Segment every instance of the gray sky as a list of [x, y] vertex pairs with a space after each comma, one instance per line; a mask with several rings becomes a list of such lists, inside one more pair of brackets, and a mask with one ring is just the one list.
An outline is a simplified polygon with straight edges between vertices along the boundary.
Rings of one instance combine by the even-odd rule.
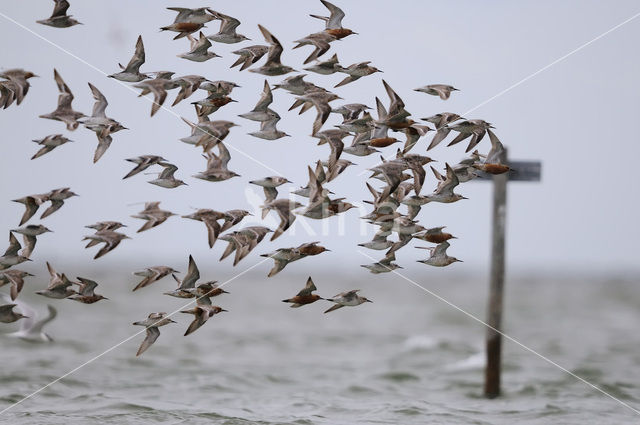
[[[632, 126], [640, 112], [640, 62], [636, 53], [640, 30], [639, 17], [483, 106], [478, 105], [640, 12], [636, 2], [556, 1], [517, 2], [499, 1], [404, 1], [399, 8], [389, 9], [389, 1], [335, 1], [347, 14], [343, 24], [360, 33], [333, 44], [327, 58], [336, 51], [343, 65], [369, 60], [384, 72], [334, 90], [347, 101], [375, 105], [375, 95], [388, 102], [380, 78], [384, 78], [400, 94], [415, 119], [448, 110], [492, 122], [513, 159], [542, 159], [544, 180], [538, 184], [514, 183], [509, 188], [508, 231], [508, 262], [511, 270], [638, 271], [638, 194], [636, 164], [640, 148]], [[70, 200], [60, 211], [42, 222], [56, 232], [40, 239], [34, 256], [39, 268], [45, 259], [59, 262], [90, 261], [96, 251], [83, 249], [84, 225], [100, 220], [120, 220], [128, 224], [131, 239], [94, 264], [112, 267], [129, 261], [139, 268], [163, 262], [184, 270], [188, 253], [193, 253], [199, 261], [217, 264], [224, 242], [208, 250], [204, 224], [174, 217], [153, 231], [132, 235], [143, 222], [128, 217], [144, 207], [132, 203], [159, 200], [166, 209], [185, 215], [194, 207], [222, 210], [237, 208], [253, 209], [263, 198], [258, 186], [246, 194], [247, 181], [274, 173], [233, 149], [229, 167], [243, 176], [223, 183], [209, 183], [189, 177], [206, 167], [199, 151], [177, 140], [189, 134], [189, 128], [177, 117], [164, 109], [149, 119], [151, 103], [111, 78], [1, 17], [2, 68], [22, 67], [38, 74], [23, 104], [0, 111], [4, 150], [0, 158], [1, 196], [0, 229], [16, 228], [24, 209], [9, 200], [67, 185], [82, 196]], [[308, 15], [326, 13], [319, 1], [238, 2], [156, 1], [74, 1], [69, 12], [86, 25], [61, 30], [34, 23], [51, 15], [52, 1], [38, 0], [25, 7], [25, 2], [4, 2], [0, 11], [106, 74], [117, 72], [117, 62], [128, 63], [138, 34], [143, 35], [147, 60], [141, 71], [172, 70], [178, 75], [199, 74], [213, 80], [232, 80], [243, 86], [231, 95], [238, 101], [211, 115], [212, 119], [230, 119], [239, 124], [225, 142], [264, 163], [296, 183], [291, 188], [306, 185], [306, 165], [328, 157], [329, 149], [309, 137], [315, 111], [300, 116], [287, 111], [294, 98], [286, 92], [275, 91], [273, 107], [283, 118], [278, 127], [295, 137], [270, 142], [245, 135], [259, 126], [236, 116], [251, 109], [260, 95], [264, 77], [228, 68], [237, 56], [229, 53], [243, 45], [264, 43], [256, 24], [264, 24], [285, 46], [283, 62], [299, 70], [311, 47], [291, 51], [292, 41], [324, 27]], [[299, 218], [293, 232], [261, 244], [240, 266], [246, 268], [258, 262], [258, 254], [319, 239], [334, 252], [290, 266], [297, 269], [336, 267], [367, 276], [357, 265], [371, 262], [359, 253], [355, 244], [366, 241], [376, 229], [357, 218], [365, 213], [353, 210], [345, 214], [341, 233], [338, 217], [324, 222]], [[485, 269], [489, 252], [491, 186], [485, 183], [467, 183], [457, 190], [471, 199], [450, 205], [427, 205], [418, 217], [425, 226], [446, 225], [458, 238], [449, 251], [466, 262], [454, 266], [459, 272]], [[211, 6], [242, 21], [239, 30], [253, 41], [234, 45], [213, 44], [213, 51], [223, 56], [201, 64], [175, 57], [189, 49], [187, 40], [172, 40], [173, 33], [157, 31], [159, 27], [171, 23], [175, 15], [165, 6]], [[97, 142], [95, 134], [81, 127], [69, 134], [62, 123], [36, 118], [55, 109], [57, 92], [52, 73], [55, 66], [75, 94], [74, 109], [89, 113], [94, 103], [86, 82], [93, 82], [110, 101], [106, 113], [132, 130], [115, 133], [113, 145], [96, 165], [91, 160]], [[122, 181], [130, 166], [124, 159], [143, 154], [159, 154], [181, 167], [176, 174], [190, 185], [170, 191], [145, 183], [154, 177], [141, 175]], [[358, 164], [327, 186], [337, 195], [356, 202], [369, 198], [361, 171], [377, 163], [377, 155], [364, 158], [342, 155]], [[28, 160], [38, 147], [29, 141], [59, 132], [75, 140], [34, 161]], [[461, 89], [446, 102], [411, 89], [434, 83], [450, 83]], [[426, 266], [414, 262], [425, 253], [408, 246], [398, 254], [398, 263], [413, 273], [421, 273]], [[447, 149], [444, 143], [429, 153], [441, 163], [462, 159], [466, 143]], [[202, 90], [170, 110], [194, 120], [191, 102], [204, 97]], [[312, 74], [306, 79], [329, 89], [345, 76]], [[413, 150], [424, 154], [431, 134]], [[216, 33], [219, 24], [210, 22], [204, 34]], [[436, 186], [429, 175], [423, 193]], [[332, 116], [324, 128], [339, 123], [338, 116]], [[479, 145], [481, 152], [489, 149], [488, 139]], [[169, 106], [176, 94], [173, 90], [164, 106]], [[268, 77], [272, 85], [285, 77]], [[266, 223], [273, 228], [278, 225], [273, 217]], [[366, 251], [378, 259], [382, 252]]]

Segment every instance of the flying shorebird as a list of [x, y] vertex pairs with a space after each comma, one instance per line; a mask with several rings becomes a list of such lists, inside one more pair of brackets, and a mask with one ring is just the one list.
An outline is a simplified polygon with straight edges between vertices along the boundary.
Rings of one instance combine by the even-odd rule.
[[193, 175], [193, 177], [211, 182], [218, 182], [227, 180], [235, 177], [239, 177], [240, 175], [228, 169], [228, 163], [231, 158], [229, 151], [223, 143], [220, 142], [216, 145], [219, 150], [219, 154], [217, 155], [212, 152], [208, 152], [204, 155], [207, 160], [207, 167], [205, 171]]
[[182, 185], [187, 185], [184, 181], [177, 179], [174, 175], [178, 168], [176, 165], [166, 162], [158, 162], [158, 165], [162, 166], [163, 170], [156, 179], [149, 181], [148, 183], [161, 187], [166, 188], [176, 188]]
[[265, 39], [270, 45], [267, 56], [266, 62], [259, 68], [250, 69], [249, 71], [269, 76], [276, 76], [286, 74], [295, 70], [292, 68], [281, 63], [281, 55], [283, 51], [283, 47], [276, 37], [271, 34], [267, 29], [260, 25], [258, 26]]
[[19, 224], [20, 226], [27, 222], [30, 218], [34, 216], [41, 205], [49, 200], [48, 198], [48, 194], [37, 194], [33, 195], [29, 195], [18, 199], [13, 200], [13, 202], [22, 203], [25, 207], [25, 211], [23, 215]]
[[7, 284], [11, 284], [10, 291], [10, 297], [13, 302], [18, 296], [23, 287], [24, 283], [24, 278], [34, 276], [34, 275], [27, 272], [15, 269], [12, 269], [4, 271], [0, 271], [0, 287], [1, 287]]
[[311, 187], [309, 183], [315, 183], [316, 181], [320, 184], [326, 182], [327, 178], [324, 167], [319, 159], [316, 163], [316, 167], [314, 173], [316, 178], [314, 179], [309, 178], [309, 181], [305, 187], [302, 187], [293, 192], [296, 195], [309, 198], [311, 193]]
[[455, 113], [447, 112], [442, 112], [444, 113], [439, 113], [429, 117], [422, 118], [422, 120], [435, 124], [436, 129], [440, 129], [444, 127], [448, 124], [463, 118], [459, 115]]
[[37, 291], [35, 293], [49, 298], [58, 299], [62, 299], [67, 298], [77, 293], [71, 288], [73, 284], [64, 273], [59, 273], [53, 268], [49, 262], [46, 263], [50, 276], [50, 282], [45, 290]]
[[39, 76], [31, 72], [20, 69], [10, 69], [0, 73], [0, 78], [4, 78], [8, 81], [0, 81], [0, 106], [6, 109], [9, 106], [15, 101], [18, 106], [21, 103], [28, 91], [30, 86], [28, 79]]
[[240, 117], [251, 120], [261, 122], [272, 120], [275, 116], [279, 115], [270, 109], [269, 110], [269, 106], [273, 101], [273, 96], [269, 84], [265, 79], [263, 91], [259, 100], [253, 109], [249, 112], [239, 115]]
[[85, 114], [73, 110], [72, 105], [74, 97], [70, 89], [59, 74], [57, 70], [54, 67], [54, 77], [59, 93], [56, 110], [48, 114], [39, 115], [40, 118], [56, 120], [64, 122], [68, 131], [74, 131], [79, 125], [78, 119], [85, 117]]
[[430, 85], [427, 85], [413, 90], [435, 96], [439, 96], [442, 100], [446, 100], [449, 98], [452, 91], [458, 91], [460, 90], [450, 85], [440, 84], [434, 84]]
[[86, 228], [95, 229], [96, 231], [100, 231], [109, 230], [114, 231], [127, 226], [119, 222], [115, 221], [101, 221], [103, 222], [98, 222], [94, 224], [83, 226]]
[[208, 36], [207, 38], [216, 42], [228, 44], [234, 44], [250, 39], [245, 36], [236, 32], [236, 28], [240, 25], [240, 21], [237, 19], [232, 17], [210, 9], [207, 9], [214, 19], [221, 21], [218, 33]]
[[377, 72], [383, 72], [375, 67], [369, 65], [372, 61], [364, 61], [366, 62], [355, 63], [347, 67], [341, 67], [337, 71], [348, 74], [348, 77], [347, 77], [334, 86], [334, 88], [340, 87], [350, 83], [359, 79]]
[[[312, 92], [296, 98], [297, 100], [302, 101], [315, 107], [317, 114], [312, 127], [312, 136], [315, 136], [319, 131], [328, 118], [331, 112], [330, 102], [341, 98], [333, 93], [327, 92]], [[306, 110], [303, 105], [303, 107], [300, 112], [301, 114]]]
[[31, 342], [50, 342], [54, 340], [50, 335], [43, 331], [43, 327], [57, 316], [57, 312], [55, 308], [50, 305], [47, 305], [48, 312], [47, 316], [42, 318], [27, 304], [23, 302], [15, 301], [22, 314], [26, 315], [27, 317], [20, 321], [20, 327], [18, 331], [5, 334], [3, 335], [8, 337], [17, 338]]
[[159, 28], [162, 32], [167, 30], [179, 33], [174, 38], [174, 40], [184, 37], [187, 35], [199, 30], [207, 23], [215, 18], [211, 14], [207, 13], [208, 9], [205, 7], [195, 9], [191, 9], [178, 7], [169, 7], [166, 9], [178, 12], [178, 14], [171, 25]]
[[446, 227], [444, 226], [431, 228], [426, 230], [421, 233], [413, 235], [413, 238], [419, 239], [433, 243], [439, 244], [446, 241], [450, 239], [455, 239], [456, 237], [451, 234], [441, 231]]
[[132, 273], [137, 276], [143, 277], [145, 278], [135, 286], [132, 291], [151, 285], [151, 284], [160, 280], [166, 276], [175, 273], [180, 273], [169, 266], [153, 266], [141, 271], [136, 272]]
[[347, 169], [350, 165], [357, 165], [352, 162], [348, 160], [344, 159], [340, 159], [334, 162], [333, 169], [329, 169], [329, 161], [322, 162], [323, 166], [327, 166], [327, 182], [331, 182], [333, 180]]
[[155, 227], [163, 223], [170, 217], [176, 214], [169, 211], [163, 210], [159, 208], [160, 200], [155, 202], [146, 202], [144, 210], [137, 214], [130, 217], [146, 220], [145, 224], [137, 230], [137, 233], [145, 231]]
[[459, 185], [459, 180], [453, 168], [447, 163], [446, 165], [446, 179], [440, 183], [434, 192], [430, 195], [426, 195], [426, 199], [430, 202], [452, 203], [462, 199], [468, 199], [465, 197], [453, 192], [455, 187]]
[[264, 187], [263, 188], [265, 196], [265, 202], [270, 202], [276, 199], [278, 194], [277, 188], [283, 184], [292, 182], [284, 177], [278, 176], [270, 176], [262, 179], [249, 181], [250, 184], [253, 184]]
[[99, 160], [109, 147], [112, 141], [111, 134], [127, 128], [123, 126], [118, 122], [112, 119], [107, 117], [105, 112], [108, 102], [102, 93], [94, 86], [90, 83], [88, 83], [93, 95], [95, 101], [91, 117], [85, 118], [80, 121], [87, 129], [95, 132], [98, 139], [98, 145], [95, 152], [93, 160], [94, 163]]
[[264, 238], [268, 233], [273, 232], [269, 228], [262, 226], [250, 226], [238, 231], [231, 232], [221, 236], [220, 239], [229, 243], [225, 250], [220, 258], [220, 262], [234, 252], [236, 253], [234, 259], [233, 266], [235, 266], [253, 250]]
[[289, 307], [297, 308], [314, 302], [323, 298], [316, 294], [312, 294], [312, 292], [317, 290], [317, 289], [311, 277], [309, 277], [304, 288], [298, 292], [296, 296], [281, 301], [293, 304]]
[[86, 248], [100, 243], [104, 243], [104, 245], [93, 258], [97, 259], [101, 257], [117, 247], [123, 239], [132, 239], [124, 234], [110, 230], [103, 230], [97, 232], [93, 235], [86, 236], [81, 240], [89, 240], [91, 241]]
[[207, 231], [209, 248], [212, 248], [221, 232], [221, 226], [217, 221], [225, 218], [225, 213], [220, 212], [210, 209], [198, 209], [196, 212], [188, 215], [184, 215], [181, 217], [203, 222], [205, 224]]
[[190, 51], [176, 56], [189, 60], [197, 62], [204, 62], [215, 57], [221, 57], [213, 52], [209, 52], [208, 50], [213, 44], [207, 39], [201, 31], [199, 34], [199, 39], [196, 39], [190, 35], [187, 36], [190, 42]]
[[434, 130], [428, 126], [424, 125], [413, 124], [403, 130], [406, 137], [405, 143], [401, 154], [406, 154], [416, 145], [420, 138], [426, 135], [430, 131]]
[[424, 260], [416, 260], [419, 262], [429, 265], [439, 267], [443, 267], [451, 264], [455, 262], [463, 262], [455, 257], [448, 256], [446, 252], [450, 246], [449, 242], [445, 241], [440, 243], [434, 247], [415, 247], [421, 249], [426, 249], [430, 251], [430, 257]]
[[133, 322], [133, 325], [146, 326], [146, 336], [139, 348], [136, 354], [137, 357], [147, 350], [157, 339], [160, 334], [159, 327], [172, 323], [177, 323], [170, 319], [165, 312], [161, 312], [157, 313], [153, 313], [149, 314], [148, 318], [142, 321]]
[[135, 175], [145, 170], [153, 165], [159, 164], [166, 161], [163, 157], [155, 155], [144, 155], [134, 158], [125, 159], [127, 161], [137, 165], [128, 173], [122, 179], [126, 179]]
[[174, 101], [171, 106], [175, 106], [176, 105], [183, 100], [188, 98], [199, 88], [201, 84], [207, 81], [207, 79], [199, 75], [184, 75], [186, 76], [176, 77], [171, 81], [181, 88]]
[[276, 199], [276, 200], [265, 202], [262, 207], [262, 214], [264, 219], [269, 210], [275, 210], [280, 218], [281, 221], [279, 226], [270, 239], [272, 241], [277, 238], [289, 228], [296, 218], [295, 214], [292, 213], [293, 210], [303, 206], [303, 204], [287, 199]]
[[471, 137], [471, 140], [465, 151], [466, 152], [470, 151], [481, 141], [488, 130], [494, 127], [489, 123], [480, 119], [476, 119], [472, 120], [468, 120], [448, 126], [449, 129], [460, 133], [446, 146], [452, 146], [470, 137]]
[[17, 239], [12, 232], [9, 232], [9, 245], [4, 254], [0, 258], [0, 270], [3, 270], [26, 261], [31, 261], [28, 257], [18, 254], [18, 252], [21, 248], [21, 246]]
[[195, 296], [189, 292], [191, 289], [195, 288], [195, 284], [200, 278], [200, 274], [198, 268], [191, 254], [189, 257], [188, 269], [182, 281], [173, 274], [172, 275], [179, 285], [177, 289], [173, 291], [169, 292], [165, 292], [164, 294], [180, 298], [191, 298]]
[[267, 52], [269, 48], [268, 46], [260, 45], [251, 45], [232, 52], [234, 54], [240, 56], [231, 66], [231, 68], [235, 67], [242, 64], [239, 71], [242, 71], [248, 68], [262, 58]]
[[229, 294], [226, 290], [222, 289], [220, 285], [217, 285], [217, 281], [212, 281], [199, 284], [194, 288], [188, 289], [186, 291], [191, 294], [193, 298], [197, 298], [196, 300], [197, 304], [202, 305], [211, 305], [211, 301], [210, 298], [223, 294]]
[[79, 285], [78, 293], [67, 298], [86, 304], [92, 304], [99, 301], [107, 298], [94, 292], [96, 287], [98, 286], [98, 283], [92, 280], [86, 278], [78, 277], [77, 278], [80, 282], [75, 284]]
[[316, 64], [306, 68], [302, 69], [310, 71], [323, 75], [330, 75], [340, 71], [343, 67], [339, 64], [339, 60], [337, 54], [334, 54], [331, 58], [325, 61], [317, 61]]
[[383, 259], [375, 263], [370, 264], [366, 265], [361, 265], [361, 267], [367, 268], [371, 273], [375, 274], [386, 273], [399, 268], [402, 269], [402, 267], [394, 263], [395, 259], [395, 254], [396, 253], [392, 252], [386, 255]]
[[317, 59], [325, 53], [330, 49], [330, 43], [338, 39], [330, 34], [326, 32], [317, 32], [319, 33], [314, 33], [295, 41], [295, 43], [299, 43], [292, 48], [295, 49], [308, 45], [313, 45], [314, 49], [311, 54], [307, 57], [303, 63], [306, 65], [312, 61]]
[[205, 152], [209, 151], [228, 136], [231, 128], [238, 125], [232, 122], [224, 120], [211, 121], [204, 115], [199, 117], [198, 125], [184, 118], [181, 119], [192, 128], [192, 133], [190, 137], [179, 139], [183, 142], [197, 146], [201, 146]]
[[64, 205], [64, 201], [72, 197], [79, 196], [70, 190], [67, 186], [66, 188], [62, 188], [54, 189], [49, 192], [45, 195], [47, 200], [51, 202], [51, 204], [43, 213], [40, 218], [43, 219], [47, 217], [60, 209]]
[[205, 115], [209, 115], [215, 112], [222, 107], [232, 102], [236, 102], [235, 100], [225, 95], [221, 95], [217, 93], [213, 93], [206, 98], [191, 103], [195, 105], [200, 105], [202, 108], [201, 113]]
[[496, 135], [489, 129], [487, 130], [491, 143], [491, 148], [483, 162], [476, 161], [471, 165], [475, 168], [493, 175], [503, 174], [512, 169], [509, 166], [502, 163], [505, 160], [506, 156], [505, 148]]
[[134, 54], [126, 67], [118, 64], [123, 71], [107, 76], [124, 82], [139, 82], [148, 78], [148, 75], [139, 72], [139, 68], [145, 61], [145, 54], [143, 42], [141, 35], [140, 34], [137, 40]]
[[57, 147], [69, 142], [73, 141], [65, 137], [61, 134], [56, 134], [54, 135], [49, 135], [42, 139], [38, 140], [31, 140], [34, 142], [41, 146], [42, 146], [31, 158], [31, 160], [38, 158], [50, 152]]
[[252, 214], [245, 210], [239, 209], [235, 209], [231, 210], [225, 211], [224, 216], [224, 223], [223, 223], [220, 231], [223, 232], [234, 226], [238, 224], [247, 216], [251, 216]]
[[271, 119], [261, 122], [260, 129], [259, 131], [248, 133], [249, 135], [266, 140], [275, 140], [279, 139], [283, 137], [289, 137], [290, 135], [284, 132], [277, 129], [276, 125], [277, 125], [281, 118], [276, 112]]
[[[279, 83], [274, 85], [272, 89], [283, 89], [293, 94], [298, 96], [302, 96], [308, 93], [317, 91], [326, 92], [327, 90], [312, 83], [304, 80], [305, 74], [298, 74], [300, 75], [291, 76], [286, 78]], [[296, 107], [305, 102], [300, 101], [296, 103]]]
[[163, 104], [167, 96], [167, 90], [176, 88], [180, 85], [171, 78], [174, 73], [175, 72], [165, 71], [155, 73], [155, 78], [143, 81], [132, 86], [143, 90], [137, 97], [140, 97], [153, 92], [154, 98], [151, 110], [151, 116], [153, 117]]
[[384, 250], [389, 248], [395, 243], [386, 239], [388, 236], [387, 232], [377, 232], [374, 236], [372, 240], [368, 242], [359, 244], [358, 245], [369, 249], [378, 250]]
[[356, 306], [366, 302], [373, 302], [365, 297], [360, 297], [357, 293], [361, 290], [357, 289], [346, 292], [341, 293], [336, 295], [332, 298], [327, 298], [327, 300], [336, 303], [335, 305], [325, 311], [324, 313], [328, 313], [341, 308], [345, 306]]
[[197, 304], [196, 307], [189, 310], [181, 310], [181, 313], [193, 314], [195, 316], [193, 320], [185, 332], [184, 337], [194, 332], [204, 324], [212, 316], [221, 312], [226, 312], [227, 310], [220, 308], [222, 307], [205, 304]]
[[261, 254], [262, 257], [268, 257], [274, 259], [274, 265], [267, 277], [271, 277], [275, 275], [285, 268], [287, 264], [309, 256], [314, 256], [330, 250], [318, 244], [320, 242], [312, 242], [310, 243], [303, 243], [297, 247], [285, 248], [280, 248], [273, 252], [266, 254]]
[[342, 21], [345, 16], [345, 14], [343, 10], [326, 0], [320, 0], [323, 5], [330, 11], [330, 17], [325, 17], [317, 15], [309, 15], [312, 17], [325, 21], [326, 25], [325, 32], [331, 35], [337, 39], [341, 39], [352, 34], [356, 34], [355, 32], [342, 26]]
[[19, 233], [23, 235], [23, 241], [25, 245], [25, 249], [22, 251], [21, 255], [29, 258], [34, 249], [37, 241], [36, 237], [44, 233], [51, 232], [48, 228], [42, 225], [28, 225], [21, 228], [16, 229], [12, 229], [11, 232]]
[[66, 0], [54, 0], [55, 5], [51, 16], [47, 19], [42, 20], [38, 20], [35, 22], [45, 25], [57, 28], [65, 28], [73, 26], [81, 23], [71, 17], [73, 15], [67, 15], [67, 11], [70, 6], [69, 2]]
[[13, 309], [18, 304], [7, 304], [5, 305], [0, 305], [0, 322], [5, 323], [12, 323], [16, 321], [28, 317], [20, 313], [14, 312]]

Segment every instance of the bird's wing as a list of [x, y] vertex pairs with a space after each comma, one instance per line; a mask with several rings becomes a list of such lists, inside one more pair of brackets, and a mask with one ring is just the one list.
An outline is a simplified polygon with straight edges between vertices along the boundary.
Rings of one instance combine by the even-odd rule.
[[342, 19], [344, 18], [345, 14], [342, 9], [339, 8], [326, 0], [320, 0], [323, 4], [330, 12], [330, 16], [327, 22], [326, 27], [328, 29], [342, 29]]
[[210, 218], [203, 218], [202, 222], [203, 221], [207, 229], [208, 237], [208, 241], [210, 248], [213, 246], [221, 230], [221, 226], [219, 224], [216, 219]]
[[146, 327], [146, 336], [139, 348], [136, 354], [136, 357], [140, 355], [145, 351], [156, 341], [160, 334], [158, 327]]
[[220, 28], [219, 33], [230, 34], [235, 34], [235, 30], [241, 23], [239, 20], [233, 17], [219, 13], [216, 15], [222, 20]]
[[341, 304], [335, 304], [335, 305], [331, 307], [325, 311], [324, 312], [324, 313], [328, 313], [334, 311], [343, 307], [345, 307]]
[[302, 289], [297, 295], [297, 296], [310, 295], [313, 291], [317, 290], [317, 289], [311, 277], [309, 277], [306, 284], [305, 288]]
[[173, 179], [175, 173], [178, 169], [179, 168], [175, 165], [170, 163], [163, 163], [165, 162], [159, 164], [163, 167], [163, 171], [160, 173], [159, 178], [162, 179]]
[[274, 264], [273, 268], [269, 271], [268, 277], [271, 277], [275, 275], [285, 268], [285, 267], [288, 263], [288, 261], [284, 260], [279, 260], [274, 258]]
[[194, 332], [206, 322], [209, 317], [209, 315], [207, 311], [200, 308], [196, 307], [194, 312], [195, 316], [194, 320], [191, 323], [183, 336], [186, 336]]
[[51, 305], [47, 305], [48, 311], [48, 315], [44, 318], [37, 321], [31, 326], [29, 332], [34, 333], [41, 333], [43, 328], [47, 323], [51, 321], [57, 316], [57, 312], [55, 308]]
[[91, 90], [94, 98], [96, 102], [95, 103], [92, 112], [92, 117], [106, 118], [105, 110], [108, 105], [108, 103], [105, 97], [95, 86], [90, 83], [88, 83]]
[[200, 279], [200, 274], [197, 266], [192, 256], [190, 254], [189, 261], [188, 270], [180, 285], [179, 289], [190, 289], [195, 287], [195, 283]]
[[12, 232], [10, 232], [9, 237], [9, 245], [6, 251], [5, 250], [4, 256], [15, 256], [21, 248], [21, 246], [17, 238], [16, 238]]
[[81, 287], [80, 294], [86, 296], [90, 296], [94, 295], [94, 291], [95, 289], [98, 285], [98, 283], [92, 280], [80, 277], [76, 278], [82, 283]]
[[270, 45], [267, 58], [265, 65], [272, 64], [279, 64], [281, 59], [283, 48], [281, 44], [276, 37], [271, 34], [268, 30], [259, 24], [258, 26], [265, 39]]
[[135, 52], [125, 69], [125, 72], [129, 72], [138, 73], [140, 67], [145, 61], [145, 52], [143, 42], [141, 35], [139, 35], [136, 44]]
[[66, 16], [67, 11], [70, 6], [69, 2], [66, 0], [54, 0], [55, 2], [53, 12], [50, 18], [62, 17]]
[[486, 130], [488, 134], [492, 145], [491, 149], [487, 155], [485, 162], [493, 164], [497, 163], [501, 163], [503, 158], [504, 152], [504, 146], [493, 132], [489, 129]]
[[442, 257], [446, 256], [446, 250], [449, 248], [450, 244], [446, 241], [439, 244], [435, 247], [431, 253], [432, 258], [433, 257]]
[[273, 102], [273, 96], [269, 84], [267, 80], [265, 80], [264, 85], [264, 89], [262, 93], [261, 97], [256, 105], [252, 111], [266, 111], [268, 106]]

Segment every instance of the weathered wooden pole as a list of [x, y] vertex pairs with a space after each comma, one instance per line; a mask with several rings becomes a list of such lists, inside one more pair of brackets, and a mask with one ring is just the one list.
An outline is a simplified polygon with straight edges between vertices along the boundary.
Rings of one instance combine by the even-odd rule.
[[502, 321], [505, 269], [506, 210], [507, 194], [507, 182], [512, 181], [538, 182], [541, 178], [541, 161], [508, 161], [506, 148], [500, 162], [510, 165], [511, 171], [495, 176], [478, 171], [479, 177], [473, 181], [492, 181], [494, 186], [492, 227], [493, 229], [488, 308], [486, 323], [490, 326], [487, 330], [486, 337], [486, 361], [484, 393], [487, 398], [495, 398], [500, 395], [501, 381], [501, 369]]
[[[487, 328], [486, 341], [486, 363], [484, 393], [487, 398], [494, 398], [500, 395], [501, 369], [501, 351], [502, 341], [501, 334], [504, 287], [505, 264], [506, 205], [508, 173], [493, 176], [494, 193], [493, 198], [493, 225], [492, 244], [487, 324], [491, 327]], [[501, 163], [507, 163], [506, 151]]]

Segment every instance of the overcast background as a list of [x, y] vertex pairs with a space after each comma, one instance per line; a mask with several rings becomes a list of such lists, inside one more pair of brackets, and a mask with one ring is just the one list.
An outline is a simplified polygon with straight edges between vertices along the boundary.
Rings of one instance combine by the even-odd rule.
[[[277, 89], [272, 107], [283, 116], [279, 128], [294, 136], [271, 142], [245, 135], [259, 125], [236, 116], [253, 108], [261, 93], [264, 76], [228, 68], [237, 57], [230, 52], [248, 44], [265, 44], [256, 24], [265, 25], [285, 46], [282, 62], [299, 70], [311, 47], [290, 51], [294, 40], [322, 29], [323, 24], [307, 15], [327, 13], [318, 1], [147, 1], [125, 2], [74, 1], [69, 12], [86, 25], [61, 30], [34, 23], [51, 15], [52, 1], [39, 0], [31, 2], [4, 2], [0, 11], [86, 62], [86, 64], [1, 17], [2, 69], [21, 67], [39, 74], [23, 103], [0, 112], [3, 150], [0, 156], [1, 199], [0, 228], [16, 228], [24, 208], [9, 200], [69, 185], [80, 197], [70, 199], [61, 210], [42, 222], [56, 232], [39, 238], [32, 267], [42, 268], [45, 259], [59, 264], [84, 263], [97, 266], [142, 268], [165, 263], [183, 271], [189, 253], [213, 266], [227, 243], [220, 242], [209, 251], [203, 224], [177, 217], [150, 231], [133, 235], [142, 222], [128, 217], [142, 210], [144, 201], [162, 201], [161, 207], [180, 214], [189, 214], [193, 207], [221, 210], [243, 208], [254, 211], [264, 195], [258, 186], [247, 192], [247, 181], [278, 173], [295, 182], [291, 189], [306, 185], [306, 165], [328, 157], [329, 149], [309, 137], [315, 111], [300, 116], [287, 110], [294, 96]], [[510, 271], [633, 273], [638, 272], [638, 159], [640, 152], [635, 124], [639, 115], [640, 73], [637, 44], [640, 34], [640, 19], [634, 20], [471, 113], [467, 111], [639, 12], [637, 2], [557, 1], [518, 2], [498, 1], [411, 1], [395, 2], [360, 0], [340, 3], [346, 13], [343, 25], [360, 33], [335, 43], [324, 59], [337, 52], [342, 65], [368, 60], [384, 71], [335, 90], [347, 102], [361, 102], [375, 107], [375, 95], [389, 104], [380, 79], [384, 77], [401, 96], [415, 119], [447, 110], [492, 122], [513, 159], [543, 161], [542, 183], [511, 183], [508, 195], [508, 266]], [[233, 157], [228, 167], [243, 176], [222, 183], [211, 183], [189, 177], [206, 167], [198, 150], [177, 140], [191, 131], [178, 117], [163, 109], [149, 119], [150, 102], [87, 64], [111, 75], [130, 60], [138, 33], [143, 35], [147, 59], [141, 71], [172, 70], [178, 75], [199, 74], [211, 80], [225, 79], [242, 85], [231, 94], [236, 101], [213, 114], [210, 119], [230, 119], [239, 124], [226, 140]], [[323, 223], [299, 217], [294, 228], [274, 242], [265, 241], [237, 267], [238, 272], [259, 262], [258, 254], [318, 239], [333, 251], [289, 266], [299, 273], [331, 267], [365, 278], [370, 275], [357, 265], [372, 262], [357, 251], [357, 243], [367, 241], [376, 229], [357, 218], [367, 212], [355, 210], [345, 213], [341, 231], [338, 217]], [[458, 237], [449, 252], [466, 262], [453, 265], [454, 272], [486, 272], [490, 243], [491, 184], [467, 183], [457, 191], [471, 199], [451, 205], [428, 205], [417, 218], [427, 227], [444, 225]], [[174, 33], [157, 31], [159, 27], [170, 24], [176, 15], [164, 6], [209, 6], [243, 21], [238, 30], [253, 41], [234, 45], [214, 44], [212, 50], [224, 57], [197, 64], [175, 56], [189, 50], [187, 39], [172, 41]], [[71, 133], [59, 122], [37, 118], [55, 109], [57, 94], [52, 68], [56, 67], [75, 95], [74, 108], [89, 114], [94, 103], [86, 82], [93, 82], [108, 98], [107, 114], [131, 129], [114, 134], [112, 146], [97, 164], [91, 164], [97, 136], [82, 127]], [[141, 175], [122, 181], [131, 166], [123, 159], [145, 154], [160, 154], [180, 167], [176, 175], [190, 184], [170, 191], [145, 183], [154, 176]], [[85, 250], [80, 238], [88, 232], [83, 226], [100, 220], [118, 220], [130, 225], [126, 232], [134, 238], [93, 263], [94, 250]], [[379, 157], [342, 156], [358, 163], [326, 187], [356, 203], [368, 198], [363, 170], [375, 164]], [[414, 261], [426, 253], [407, 246], [398, 255], [398, 261], [410, 276], [444, 276], [452, 269], [434, 270]], [[38, 148], [31, 140], [60, 132], [75, 141], [31, 162], [30, 158]], [[431, 83], [448, 83], [462, 90], [446, 102], [411, 89]], [[463, 159], [466, 143], [447, 149], [444, 143], [429, 153], [441, 163]], [[192, 102], [206, 96], [201, 90], [171, 110], [194, 121]], [[306, 79], [330, 89], [345, 76], [310, 74]], [[424, 154], [432, 134], [420, 141], [413, 152]], [[215, 34], [219, 23], [210, 21], [204, 34]], [[267, 169], [234, 149], [241, 150], [272, 168]], [[436, 186], [429, 174], [423, 194]], [[169, 107], [178, 91], [171, 91], [164, 106]], [[324, 128], [337, 124], [340, 116], [332, 116]], [[291, 75], [267, 78], [272, 85]], [[488, 138], [478, 146], [485, 153], [489, 148]], [[256, 269], [266, 274], [271, 265], [261, 264]], [[276, 228], [275, 212], [266, 224]], [[379, 259], [383, 253], [368, 250], [367, 254]]]

